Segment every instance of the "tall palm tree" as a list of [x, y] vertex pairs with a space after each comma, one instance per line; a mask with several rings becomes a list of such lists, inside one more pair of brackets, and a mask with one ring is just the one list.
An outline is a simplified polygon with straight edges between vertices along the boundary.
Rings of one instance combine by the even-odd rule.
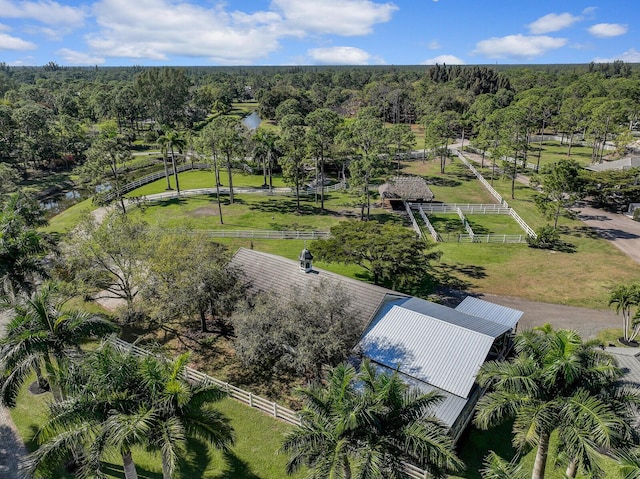
[[[5, 301], [0, 307], [13, 316], [7, 327], [6, 336], [0, 342], [0, 403], [9, 406], [14, 406], [18, 391], [30, 374], [35, 372], [40, 387], [46, 387], [48, 383], [43, 371], [51, 372], [64, 367], [69, 360], [78, 356], [81, 344], [91, 338], [99, 338], [115, 332], [117, 328], [113, 323], [98, 315], [65, 308], [64, 301], [59, 298], [52, 283], [45, 283], [29, 297], [19, 296], [13, 301]], [[55, 387], [54, 391], [57, 395], [61, 392]]]
[[531, 446], [538, 447], [531, 479], [543, 479], [551, 433], [556, 430], [564, 452], [569, 459], [567, 475], [573, 478], [578, 468], [588, 471], [599, 471], [599, 448], [615, 446], [629, 437], [628, 400], [611, 400], [603, 391], [616, 389], [621, 373], [611, 356], [596, 348], [594, 342], [584, 342], [576, 332], [567, 330], [555, 330], [548, 325], [516, 335], [515, 343], [516, 356], [508, 362], [490, 361], [482, 366], [477, 378], [480, 386], [492, 388], [478, 403], [475, 424], [485, 429], [513, 418], [514, 445], [520, 450]]
[[308, 477], [315, 478], [335, 477], [340, 478], [362, 477], [379, 478], [394, 477], [401, 478], [408, 477], [404, 463], [410, 463], [423, 468], [435, 477], [446, 477], [446, 473], [462, 470], [462, 464], [453, 451], [453, 444], [445, 426], [431, 414], [431, 408], [442, 398], [433, 394], [422, 394], [407, 387], [400, 379], [397, 373], [390, 375], [377, 373], [373, 365], [364, 362], [360, 374], [351, 366], [341, 365], [331, 371], [326, 387], [312, 387], [299, 390], [305, 403], [301, 416], [302, 425], [289, 433], [280, 450], [291, 455], [286, 470], [290, 474], [306, 464], [311, 470]]
[[224, 450], [233, 442], [233, 431], [227, 419], [210, 404], [225, 396], [216, 386], [199, 383], [192, 386], [186, 376], [187, 354], [173, 361], [153, 356], [138, 358], [105, 342], [75, 370], [69, 385], [70, 399], [51, 406], [49, 419], [36, 437], [42, 445], [28, 460], [28, 471], [33, 472], [57, 464], [72, 454], [79, 459], [81, 473], [87, 475], [99, 473], [102, 459], [111, 451], [117, 451], [122, 458], [126, 479], [136, 479], [138, 474], [131, 453], [133, 445], [141, 445], [160, 452], [164, 479], [173, 478], [177, 461], [186, 449], [187, 438], [195, 438]]
[[[628, 284], [620, 284], [612, 290], [609, 299], [609, 305], [614, 307], [616, 314], [621, 314], [623, 321], [623, 339], [628, 342], [634, 340], [640, 331], [640, 328], [632, 328], [632, 318], [631, 314], [632, 308], [640, 306], [640, 286], [636, 284], [626, 285]], [[633, 333], [629, 334], [631, 329], [633, 329]]]
[[269, 187], [270, 190], [273, 189], [273, 173], [274, 163], [279, 153], [277, 146], [278, 136], [274, 133], [263, 130], [257, 130], [253, 137], [254, 145], [253, 153], [255, 158], [262, 160], [263, 176], [263, 188]]
[[161, 451], [163, 479], [171, 479], [174, 475], [177, 460], [186, 449], [187, 438], [195, 438], [222, 450], [226, 450], [234, 441], [233, 430], [227, 418], [214, 408], [212, 403], [221, 400], [226, 394], [215, 385], [201, 382], [192, 385], [188, 380], [186, 370], [189, 358], [189, 354], [183, 354], [173, 361], [169, 361], [153, 356], [146, 357], [141, 364], [141, 377], [145, 395], [154, 411], [153, 425], [149, 439], [152, 446]]
[[119, 350], [107, 343], [103, 343], [100, 347], [90, 354], [84, 362], [76, 367], [67, 386], [70, 392], [69, 400], [50, 404], [49, 418], [35, 437], [41, 446], [27, 458], [25, 472], [31, 473], [47, 471], [72, 457], [76, 458], [80, 477], [90, 477], [95, 474], [99, 476], [102, 458], [108, 451], [117, 451], [122, 459], [126, 479], [138, 479], [137, 471], [131, 452], [133, 445], [145, 445], [152, 429], [154, 411], [145, 405], [137, 390], [140, 384], [139, 368], [140, 360], [131, 354]]
[[178, 194], [180, 194], [180, 190], [178, 173], [175, 155], [175, 150], [181, 153], [186, 145], [186, 141], [178, 131], [170, 129], [167, 129], [162, 136], [157, 139], [162, 148], [166, 148], [166, 150], [170, 152], [172, 165], [176, 184], [176, 190]]

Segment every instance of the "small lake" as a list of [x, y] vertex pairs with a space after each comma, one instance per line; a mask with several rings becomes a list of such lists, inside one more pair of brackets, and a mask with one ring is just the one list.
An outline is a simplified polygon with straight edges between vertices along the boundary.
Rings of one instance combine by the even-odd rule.
[[262, 122], [262, 121], [259, 115], [255, 110], [254, 112], [253, 112], [249, 115], [245, 117], [244, 117], [242, 121], [245, 126], [251, 130], [256, 130]]

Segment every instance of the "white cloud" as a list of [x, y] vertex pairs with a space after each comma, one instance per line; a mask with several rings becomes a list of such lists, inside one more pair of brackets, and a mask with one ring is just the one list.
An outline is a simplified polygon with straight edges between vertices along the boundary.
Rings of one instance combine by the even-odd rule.
[[441, 49], [441, 43], [436, 40], [431, 40], [433, 41], [429, 42], [428, 47], [430, 50], [436, 50]]
[[593, 17], [597, 9], [598, 8], [594, 6], [590, 6], [585, 8], [582, 10], [582, 15], [589, 17]]
[[398, 7], [392, 3], [378, 3], [368, 0], [272, 0], [272, 7], [281, 12], [289, 28], [301, 35], [310, 33], [331, 34], [347, 36], [365, 35], [371, 33], [375, 24], [388, 22]]
[[583, 18], [565, 12], [560, 14], [552, 13], [546, 15], [536, 20], [530, 24], [528, 26], [530, 33], [537, 35], [547, 33], [558, 31], [569, 27]]
[[0, 33], [0, 51], [5, 50], [15, 50], [19, 51], [30, 50], [36, 49], [36, 45], [32, 42], [26, 41], [20, 38], [9, 35], [5, 33]]
[[228, 10], [227, 5], [221, 2], [212, 2], [200, 5], [186, 1], [177, 3], [172, 0], [98, 0], [93, 7], [93, 12], [100, 29], [86, 36], [91, 52], [100, 57], [122, 57], [132, 59], [142, 58], [163, 61], [175, 56], [202, 58], [221, 64], [250, 64], [279, 49], [281, 40], [286, 37], [331, 34], [349, 36], [369, 34], [376, 23], [388, 21], [397, 7], [391, 3], [376, 3], [370, 0], [272, 0], [269, 11], [258, 11], [250, 13]]
[[378, 57], [374, 56], [363, 50], [355, 47], [343, 46], [335, 46], [337, 47], [317, 48], [311, 49], [307, 51], [307, 55], [316, 63], [320, 64], [335, 65], [357, 65], [380, 64], [385, 63]]
[[105, 63], [105, 58], [96, 56], [93, 56], [86, 53], [64, 48], [57, 51], [56, 54], [63, 59], [65, 64], [73, 66], [78, 65], [99, 65]]
[[453, 55], [443, 54], [445, 55], [440, 55], [434, 58], [428, 59], [420, 63], [423, 65], [448, 64], [446, 65], [463, 65], [465, 64], [464, 60], [460, 59], [460, 58]]
[[235, 64], [247, 64], [258, 58], [265, 56], [279, 47], [278, 39], [285, 35], [281, 17], [273, 12], [258, 12], [251, 14], [240, 12], [226, 12], [220, 7], [207, 8], [189, 3], [172, 4], [164, 0], [142, 0], [132, 3], [128, 0], [102, 0], [94, 5], [94, 12], [101, 31], [88, 36], [88, 44], [97, 55], [108, 57], [146, 58], [165, 61], [171, 55], [208, 58], [218, 63]]
[[596, 24], [588, 28], [590, 34], [596, 37], [603, 38], [607, 38], [614, 37], [622, 35], [626, 33], [628, 29], [627, 25], [607, 23], [599, 23], [601, 24]]
[[567, 39], [547, 36], [527, 36], [519, 34], [517, 35], [510, 35], [503, 37], [495, 37], [481, 41], [476, 44], [476, 49], [472, 52], [475, 54], [482, 54], [489, 58], [503, 58], [512, 56], [517, 57], [531, 58], [542, 55], [548, 51], [562, 47], [567, 44]]
[[633, 48], [632, 48], [617, 56], [610, 58], [595, 58], [593, 61], [597, 63], [611, 63], [617, 60], [621, 60], [628, 63], [640, 63], [640, 52]]
[[83, 8], [77, 8], [67, 5], [62, 5], [57, 2], [48, 0], [34, 1], [24, 1], [16, 2], [12, 0], [0, 0], [0, 16], [4, 18], [12, 18], [34, 20], [49, 25], [62, 25], [70, 27], [76, 27], [80, 26], [84, 23], [85, 13]]

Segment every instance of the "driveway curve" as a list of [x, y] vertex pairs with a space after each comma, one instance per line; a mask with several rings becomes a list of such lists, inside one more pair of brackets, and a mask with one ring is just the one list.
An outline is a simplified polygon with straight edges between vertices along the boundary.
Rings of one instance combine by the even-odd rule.
[[603, 210], [590, 207], [581, 207], [576, 209], [579, 219], [590, 227], [600, 236], [610, 242], [636, 262], [640, 264], [640, 223], [625, 215], [612, 213]]

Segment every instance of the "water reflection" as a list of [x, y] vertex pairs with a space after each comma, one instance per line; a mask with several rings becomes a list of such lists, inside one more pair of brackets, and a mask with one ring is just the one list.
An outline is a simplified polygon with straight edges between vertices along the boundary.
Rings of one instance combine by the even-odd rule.
[[255, 110], [254, 112], [253, 112], [249, 115], [243, 118], [242, 123], [248, 128], [252, 130], [254, 130], [258, 128], [262, 121], [259, 115]]

